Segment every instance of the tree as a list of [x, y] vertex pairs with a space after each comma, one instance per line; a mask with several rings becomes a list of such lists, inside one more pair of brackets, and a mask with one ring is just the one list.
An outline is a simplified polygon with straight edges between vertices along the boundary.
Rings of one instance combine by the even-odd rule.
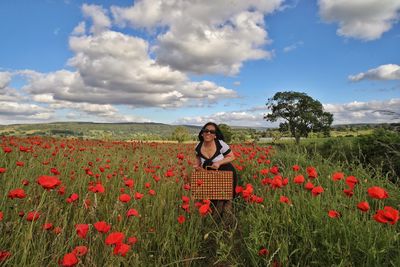
[[283, 131], [285, 130], [290, 132], [291, 136], [295, 138], [297, 145], [300, 141], [300, 137], [307, 137], [310, 132], [323, 132], [325, 136], [330, 134], [330, 127], [333, 121], [333, 115], [328, 112], [324, 112], [322, 104], [317, 100], [316, 100], [304, 93], [289, 91], [275, 93], [273, 97], [268, 99], [267, 107], [272, 112], [264, 116], [265, 120], [273, 122], [282, 119], [286, 121], [280, 123], [279, 128]]
[[232, 139], [232, 131], [231, 127], [226, 124], [219, 124], [218, 126], [224, 136], [225, 141], [226, 143], [230, 143]]
[[172, 139], [178, 141], [178, 143], [181, 143], [189, 139], [190, 139], [190, 135], [188, 130], [187, 128], [182, 126], [177, 126], [172, 134]]

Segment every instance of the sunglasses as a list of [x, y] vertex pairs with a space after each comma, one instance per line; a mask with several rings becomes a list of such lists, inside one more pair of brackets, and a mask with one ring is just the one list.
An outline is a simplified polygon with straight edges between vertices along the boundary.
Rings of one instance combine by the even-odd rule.
[[214, 134], [217, 132], [214, 130], [205, 129], [201, 131], [204, 133], [207, 133]]

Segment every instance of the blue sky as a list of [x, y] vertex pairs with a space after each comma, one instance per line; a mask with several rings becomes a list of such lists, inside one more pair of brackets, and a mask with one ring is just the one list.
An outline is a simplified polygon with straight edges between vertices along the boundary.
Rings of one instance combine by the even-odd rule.
[[334, 114], [334, 124], [369, 122], [393, 122], [391, 117], [374, 111], [384, 109], [400, 113], [400, 0], [356, 0], [352, 1], [336, 0], [300, 1], [269, 0], [173, 1], [151, 0], [136, 1], [24, 0], [10, 0], [0, 2], [0, 119], [1, 124], [50, 122], [54, 121], [141, 122], [151, 121], [172, 124], [191, 124], [202, 125], [209, 120], [232, 125], [261, 126], [274, 126], [262, 118], [268, 111], [265, 105], [267, 99], [279, 91], [302, 91], [320, 101], [326, 110]]

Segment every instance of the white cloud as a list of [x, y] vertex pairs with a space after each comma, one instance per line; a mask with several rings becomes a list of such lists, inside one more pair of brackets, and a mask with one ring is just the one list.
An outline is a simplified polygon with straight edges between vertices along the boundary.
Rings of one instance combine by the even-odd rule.
[[333, 124], [340, 124], [363, 123], [382, 123], [391, 121], [392, 117], [386, 115], [381, 112], [376, 112], [383, 110], [391, 111], [400, 114], [400, 99], [396, 98], [383, 101], [379, 101], [359, 102], [356, 101], [348, 103], [342, 104], [324, 104], [324, 109], [334, 115], [334, 120]]
[[[109, 17], [107, 15], [107, 10], [103, 9], [101, 6], [93, 5], [83, 4], [82, 9], [83, 15], [88, 18], [92, 18], [93, 24], [91, 28], [90, 27], [90, 32], [94, 34], [98, 34], [109, 29], [111, 26], [111, 21]], [[79, 30], [81, 29], [76, 29]]]
[[319, 0], [319, 12], [322, 18], [327, 22], [336, 22], [340, 25], [337, 31], [338, 35], [360, 39], [368, 41], [380, 38], [383, 33], [391, 29], [393, 25], [399, 20], [400, 0], [350, 0]]
[[84, 35], [86, 32], [86, 23], [84, 22], [80, 22], [73, 30], [71, 34], [74, 35], [79, 35], [77, 36]]
[[[213, 114], [202, 116], [187, 117], [183, 117], [179, 119], [174, 122], [176, 124], [180, 124], [203, 125], [210, 121], [212, 121], [218, 124], [223, 123], [233, 126], [261, 126], [265, 127], [271, 124], [263, 119], [263, 114], [258, 107], [253, 109], [242, 110], [227, 112], [218, 112]], [[263, 109], [266, 111], [266, 108]]]
[[284, 47], [283, 51], [286, 53], [294, 50], [303, 45], [303, 41], [299, 41], [291, 45]]
[[142, 39], [125, 35], [121, 33], [112, 31], [105, 31], [96, 35], [82, 36], [71, 36], [69, 45], [76, 55], [69, 60], [69, 65], [76, 68], [76, 71], [60, 70], [52, 73], [42, 74], [31, 71], [20, 72], [27, 76], [29, 82], [23, 89], [33, 95], [51, 95], [56, 100], [75, 102], [83, 102], [95, 104], [115, 104], [128, 105], [132, 107], [159, 107], [163, 108], [178, 107], [185, 105], [190, 105], [192, 101], [199, 102], [213, 103], [222, 98], [238, 97], [235, 91], [217, 85], [210, 81], [192, 82], [184, 73], [174, 70], [167, 66], [161, 66], [148, 56], [148, 44]]
[[53, 117], [53, 110], [33, 104], [27, 103], [22, 103], [10, 101], [0, 101], [0, 124], [23, 123], [30, 123], [40, 121], [47, 121]]
[[369, 70], [366, 72], [362, 72], [355, 75], [351, 75], [347, 78], [351, 81], [356, 82], [367, 79], [372, 80], [400, 80], [400, 66], [395, 64], [385, 64], [387, 65], [382, 65], [376, 68]]
[[[342, 124], [367, 123], [384, 123], [400, 121], [400, 119], [394, 120], [392, 116], [388, 115], [385, 115], [385, 110], [400, 114], [400, 98], [396, 98], [382, 101], [357, 102], [357, 101], [341, 104], [323, 104], [324, 110], [333, 114], [334, 118], [333, 125]], [[225, 123], [232, 126], [274, 127], [279, 127], [279, 121], [272, 123], [263, 119], [265, 114], [268, 112], [266, 106], [260, 105], [241, 110], [239, 110], [228, 112], [217, 112], [209, 115], [197, 116], [188, 116], [180, 118], [173, 123], [178, 124], [203, 125], [210, 121], [217, 123]]]
[[111, 8], [115, 21], [120, 26], [130, 26], [136, 28], [144, 28], [151, 30], [157, 28], [164, 32], [157, 36], [158, 43], [153, 47], [158, 62], [178, 70], [202, 74], [207, 73], [219, 73], [232, 75], [238, 73], [244, 61], [273, 57], [273, 52], [264, 50], [263, 46], [270, 42], [264, 23], [264, 15], [277, 11], [283, 0], [253, 0], [249, 1], [233, 0], [207, 1], [183, 1], [173, 0], [169, 1], [155, 0], [147, 0], [145, 1], [137, 1], [133, 6], [125, 8], [115, 6]]
[[11, 80], [11, 73], [9, 72], [0, 72], [0, 90], [6, 88], [9, 84]]

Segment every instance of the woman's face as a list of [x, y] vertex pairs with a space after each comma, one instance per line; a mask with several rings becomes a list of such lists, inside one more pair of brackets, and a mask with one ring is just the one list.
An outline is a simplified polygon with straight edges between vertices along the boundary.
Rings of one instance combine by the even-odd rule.
[[216, 135], [216, 130], [214, 126], [212, 125], [207, 125], [205, 129], [203, 130], [202, 135], [205, 141], [211, 141], [215, 139]]

